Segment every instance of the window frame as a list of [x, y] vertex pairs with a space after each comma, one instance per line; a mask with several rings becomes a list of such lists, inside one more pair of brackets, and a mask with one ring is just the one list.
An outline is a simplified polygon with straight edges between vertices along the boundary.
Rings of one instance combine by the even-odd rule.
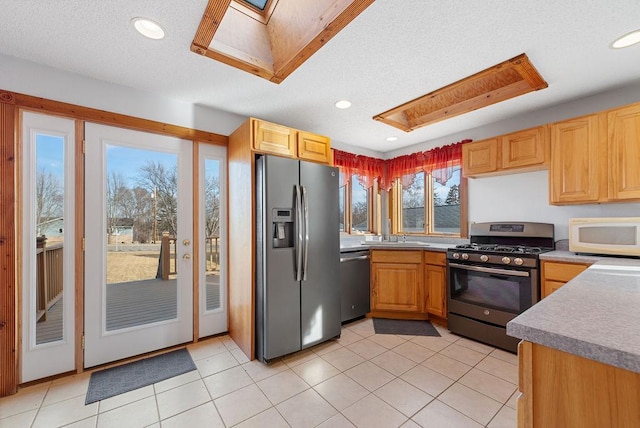
[[377, 223], [375, 213], [380, 211], [375, 209], [375, 200], [380, 198], [375, 198], [373, 197], [379, 193], [377, 190], [377, 182], [372, 188], [365, 189], [367, 194], [366, 198], [367, 202], [367, 230], [363, 231], [353, 229], [352, 220], [352, 199], [353, 193], [352, 188], [354, 181], [358, 180], [358, 174], [353, 174], [349, 179], [342, 187], [344, 187], [344, 198], [343, 202], [344, 206], [344, 229], [339, 232], [351, 235], [362, 235], [371, 233], [375, 233], [376, 225]]
[[399, 177], [393, 181], [391, 190], [389, 192], [389, 212], [391, 220], [391, 233], [408, 235], [421, 236], [460, 237], [466, 237], [468, 229], [467, 212], [467, 179], [462, 174], [462, 169], [460, 165], [460, 182], [459, 186], [460, 208], [460, 229], [459, 233], [446, 233], [434, 231], [434, 216], [433, 203], [434, 191], [433, 187], [434, 181], [431, 173], [424, 173], [425, 204], [424, 211], [425, 224], [422, 232], [404, 232], [403, 227], [402, 181]]

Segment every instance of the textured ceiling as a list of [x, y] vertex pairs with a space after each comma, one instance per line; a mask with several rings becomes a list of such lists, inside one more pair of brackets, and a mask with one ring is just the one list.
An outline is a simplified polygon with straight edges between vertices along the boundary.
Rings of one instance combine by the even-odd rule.
[[[334, 142], [386, 152], [480, 126], [548, 106], [635, 82], [640, 78], [640, 45], [621, 50], [610, 49], [609, 44], [618, 36], [640, 27], [640, 3], [636, 0], [592, 0], [529, 2], [506, 0], [495, 1], [377, 0], [350, 24], [279, 85], [192, 53], [189, 49], [207, 0], [117, 0], [97, 1], [75, 0], [0, 0], [0, 53], [28, 60], [112, 83], [144, 90], [166, 97], [246, 116], [252, 116], [330, 136]], [[374, 115], [513, 57], [524, 52], [550, 86], [546, 89], [528, 94], [407, 133], [373, 120]], [[168, 36], [162, 41], [145, 40], [132, 29], [130, 18], [144, 16], [163, 24]], [[332, 105], [339, 99], [349, 99], [354, 104], [349, 110], [338, 110]], [[399, 140], [391, 143], [384, 141], [390, 135], [397, 135]]]

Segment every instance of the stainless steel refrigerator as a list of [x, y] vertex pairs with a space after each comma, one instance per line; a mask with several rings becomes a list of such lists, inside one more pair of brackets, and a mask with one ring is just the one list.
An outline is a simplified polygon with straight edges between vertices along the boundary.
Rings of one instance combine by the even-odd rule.
[[339, 185], [337, 168], [275, 156], [261, 156], [256, 161], [256, 243], [256, 358], [264, 362], [314, 345], [340, 335], [341, 327], [341, 301], [338, 277], [339, 265]]

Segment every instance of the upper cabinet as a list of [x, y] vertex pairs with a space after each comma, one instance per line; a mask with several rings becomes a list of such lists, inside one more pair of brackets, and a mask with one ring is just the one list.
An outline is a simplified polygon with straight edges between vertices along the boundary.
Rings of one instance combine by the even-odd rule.
[[546, 125], [524, 130], [485, 140], [467, 143], [462, 146], [463, 154], [463, 175], [467, 177], [474, 177], [503, 174], [541, 169], [546, 168], [548, 163], [548, 142]]
[[549, 173], [550, 199], [552, 204], [563, 204], [597, 202], [607, 198], [606, 188], [601, 192], [603, 181], [606, 177], [606, 114], [595, 114], [556, 123], [550, 125], [551, 151], [551, 159]]
[[630, 106], [560, 122], [551, 125], [551, 164], [549, 172], [550, 203], [555, 205], [632, 201], [640, 201], [640, 103]]
[[320, 163], [331, 164], [330, 138], [306, 132], [256, 119], [249, 119], [252, 125], [253, 134], [252, 139], [252, 149], [258, 152], [301, 159]]
[[613, 200], [640, 200], [640, 103], [628, 107], [613, 110], [608, 113], [609, 164], [610, 173], [609, 190], [609, 198]]

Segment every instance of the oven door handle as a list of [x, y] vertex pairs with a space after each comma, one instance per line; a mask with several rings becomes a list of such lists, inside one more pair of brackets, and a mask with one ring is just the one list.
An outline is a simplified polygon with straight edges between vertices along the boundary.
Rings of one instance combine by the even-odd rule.
[[512, 270], [499, 269], [493, 268], [474, 266], [455, 263], [449, 263], [450, 267], [474, 271], [494, 274], [512, 276], [527, 277], [531, 276], [528, 271]]

